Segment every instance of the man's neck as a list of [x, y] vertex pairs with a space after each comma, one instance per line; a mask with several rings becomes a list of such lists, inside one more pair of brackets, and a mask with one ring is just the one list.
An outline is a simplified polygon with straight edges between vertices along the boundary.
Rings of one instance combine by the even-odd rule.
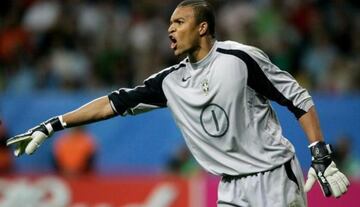
[[198, 48], [188, 55], [189, 59], [191, 63], [195, 63], [201, 60], [209, 53], [213, 46], [215, 42], [215, 40], [216, 39], [208, 37], [210, 38], [205, 38], [201, 40], [199, 41], [201, 41]]

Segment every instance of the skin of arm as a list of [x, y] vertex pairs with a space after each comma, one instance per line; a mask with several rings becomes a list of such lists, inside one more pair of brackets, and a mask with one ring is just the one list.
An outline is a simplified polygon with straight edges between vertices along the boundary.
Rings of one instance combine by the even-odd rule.
[[320, 124], [318, 116], [314, 106], [312, 106], [309, 110], [309, 111], [299, 118], [299, 122], [307, 137], [310, 144], [319, 141], [323, 141], [323, 135], [320, 126]]
[[111, 118], [117, 115], [112, 108], [110, 102], [109, 98], [107, 96], [103, 96], [101, 97], [96, 99], [82, 106], [75, 110], [62, 115], [63, 120], [66, 124], [66, 128], [83, 125], [103, 120]]

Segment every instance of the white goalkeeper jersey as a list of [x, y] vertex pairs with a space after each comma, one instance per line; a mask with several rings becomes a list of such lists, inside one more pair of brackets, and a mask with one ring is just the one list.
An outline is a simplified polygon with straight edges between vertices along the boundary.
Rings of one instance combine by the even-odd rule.
[[286, 107], [298, 118], [308, 111], [313, 104], [312, 98], [306, 90], [299, 85], [291, 75], [275, 66], [262, 51], [254, 47], [231, 41], [217, 41], [207, 56], [197, 63], [190, 63], [188, 58], [173, 66], [153, 75], [144, 81], [144, 85], [129, 89], [121, 88], [108, 95], [113, 108], [119, 115], [133, 115], [156, 108], [166, 107], [170, 109], [178, 127], [181, 131], [188, 147], [201, 166], [210, 172], [219, 175], [246, 175], [273, 169], [281, 165], [293, 157], [295, 153], [293, 145], [284, 137], [277, 117], [270, 103], [270, 99]]

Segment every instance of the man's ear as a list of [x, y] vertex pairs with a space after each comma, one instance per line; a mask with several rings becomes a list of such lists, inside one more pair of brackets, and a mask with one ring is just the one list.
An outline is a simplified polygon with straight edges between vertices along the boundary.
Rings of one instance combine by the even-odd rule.
[[203, 36], [207, 34], [208, 28], [208, 23], [206, 22], [201, 22], [199, 25], [199, 32], [200, 36]]

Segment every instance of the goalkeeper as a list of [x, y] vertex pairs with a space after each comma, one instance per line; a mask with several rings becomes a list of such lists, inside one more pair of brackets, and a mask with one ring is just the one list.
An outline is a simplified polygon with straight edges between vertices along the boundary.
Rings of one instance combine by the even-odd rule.
[[[32, 154], [48, 138], [55, 132], [63, 129], [108, 119], [116, 116], [134, 115], [164, 106], [169, 108], [190, 150], [201, 166], [211, 173], [222, 176], [218, 189], [218, 207], [239, 206], [307, 206], [305, 191], [309, 191], [314, 182], [318, 181], [325, 195], [339, 197], [347, 191], [349, 182], [332, 161], [330, 145], [325, 144], [312, 98], [306, 90], [299, 85], [291, 75], [275, 66], [260, 49], [231, 41], [216, 41], [215, 36], [215, 19], [213, 10], [205, 0], [185, 0], [178, 5], [172, 14], [168, 30], [171, 48], [176, 56], [186, 56], [180, 63], [165, 69], [145, 80], [143, 85], [130, 89], [121, 88], [68, 113], [52, 118], [22, 134], [9, 139], [7, 145], [15, 145], [15, 155]], [[275, 101], [288, 108], [300, 123], [308, 139], [312, 162], [308, 175], [308, 180], [304, 186], [302, 171], [295, 154], [295, 148], [282, 134], [281, 126], [269, 100]]]

